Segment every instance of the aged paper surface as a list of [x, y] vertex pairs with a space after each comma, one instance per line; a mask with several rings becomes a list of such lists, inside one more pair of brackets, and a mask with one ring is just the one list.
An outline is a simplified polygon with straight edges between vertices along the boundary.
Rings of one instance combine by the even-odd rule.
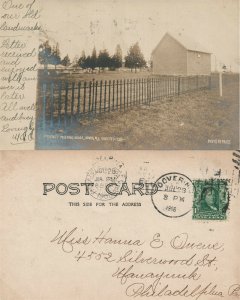
[[[152, 149], [194, 149], [227, 150], [239, 148], [239, 18], [238, 1], [129, 1], [74, 1], [0, 0], [0, 148], [5, 150], [44, 149]], [[48, 152], [1, 152], [1, 206], [0, 299], [49, 300], [155, 298], [236, 299], [240, 296], [238, 218], [239, 204], [239, 152], [128, 152]]]
[[39, 22], [40, 16], [37, 1], [33, 0], [20, 1], [2, 0], [0, 2], [0, 95], [0, 137], [1, 149], [34, 149], [35, 127], [35, 120], [37, 97], [36, 95], [37, 87], [38, 52], [39, 36], [40, 23]]
[[204, 300], [219, 299], [236, 300], [240, 297], [239, 242], [239, 171], [235, 168], [239, 154], [228, 152], [127, 152], [78, 152], [68, 152], [16, 151], [18, 152], [1, 152], [1, 204], [0, 233], [1, 239], [0, 298], [4, 300], [63, 300], [126, 299], [130, 298], [143, 299], [200, 299]]
[[170, 0], [151, 0], [147, 1], [141, 0], [93, 0], [89, 1], [61, 0], [42, 1], [34, 0], [1, 0], [0, 8], [0, 88], [0, 140], [2, 149], [66, 149], [167, 150], [231, 150], [239, 148], [239, 0], [216, 0]]

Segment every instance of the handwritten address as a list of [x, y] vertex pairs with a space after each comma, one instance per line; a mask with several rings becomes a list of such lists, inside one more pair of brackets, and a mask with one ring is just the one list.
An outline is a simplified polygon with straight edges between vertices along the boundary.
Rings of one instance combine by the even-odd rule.
[[[218, 265], [221, 258], [221, 253], [224, 252], [224, 244], [218, 241], [214, 241], [210, 243], [195, 239], [193, 240], [188, 233], [182, 232], [173, 236], [165, 236], [159, 232], [153, 233], [147, 241], [137, 237], [125, 238], [115, 236], [113, 228], [99, 230], [99, 233], [89, 235], [81, 228], [74, 227], [72, 230], [59, 230], [49, 242], [52, 244], [59, 247], [64, 253], [71, 254], [76, 263], [91, 262], [112, 265], [112, 270], [111, 277], [119, 282], [120, 286], [124, 287], [123, 291], [127, 297], [180, 297], [194, 299], [226, 298], [227, 299], [240, 297], [240, 284], [235, 282], [227, 287], [215, 281], [216, 276], [219, 272]], [[203, 278], [208, 274], [207, 278], [212, 278], [211, 280]]]

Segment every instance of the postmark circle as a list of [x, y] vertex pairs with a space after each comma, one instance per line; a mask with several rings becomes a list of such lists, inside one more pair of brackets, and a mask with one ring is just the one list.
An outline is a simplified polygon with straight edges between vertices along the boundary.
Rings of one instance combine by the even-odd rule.
[[180, 217], [184, 216], [192, 210], [193, 202], [194, 190], [194, 186], [191, 180], [186, 175], [175, 172], [171, 172], [173, 173], [168, 173], [161, 176], [157, 179], [155, 183], [158, 188], [158, 192], [151, 196], [153, 205], [158, 212], [167, 217], [174, 218]]
[[[118, 193], [123, 183], [126, 182], [127, 174], [123, 162], [119, 161], [115, 159], [111, 156], [107, 157], [99, 157], [92, 167], [87, 173], [86, 179], [86, 183], [93, 183], [93, 186], [89, 187], [89, 194], [94, 198], [98, 200], [106, 201], [114, 199], [116, 196], [112, 195]], [[110, 194], [106, 191], [106, 186], [111, 183], [115, 184], [111, 186], [111, 190], [112, 194]]]

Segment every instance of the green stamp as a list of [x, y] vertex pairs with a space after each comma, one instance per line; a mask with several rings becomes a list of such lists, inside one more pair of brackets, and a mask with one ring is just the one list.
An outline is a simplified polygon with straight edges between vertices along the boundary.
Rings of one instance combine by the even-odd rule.
[[195, 187], [194, 195], [193, 212], [193, 219], [204, 220], [226, 220], [226, 212], [228, 208], [229, 202], [228, 184], [228, 180], [222, 179], [209, 179], [207, 180], [194, 180], [193, 183]]

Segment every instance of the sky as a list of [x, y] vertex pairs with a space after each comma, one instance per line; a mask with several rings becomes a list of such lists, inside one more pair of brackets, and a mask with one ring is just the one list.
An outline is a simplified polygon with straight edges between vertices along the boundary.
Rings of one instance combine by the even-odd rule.
[[72, 60], [76, 55], [80, 56], [83, 49], [87, 55], [91, 53], [94, 45], [98, 51], [106, 48], [113, 55], [117, 44], [120, 44], [125, 56], [128, 49], [132, 44], [138, 42], [146, 60], [150, 60], [152, 51], [166, 32], [172, 33], [176, 36], [179, 34], [184, 35], [200, 44], [212, 54], [212, 70], [218, 69], [224, 64], [233, 71], [239, 71], [240, 60], [239, 55], [239, 4], [238, 0], [41, 0], [41, 23], [45, 33], [42, 37], [50, 40], [52, 44], [58, 42], [60, 47], [61, 56], [68, 54]]

